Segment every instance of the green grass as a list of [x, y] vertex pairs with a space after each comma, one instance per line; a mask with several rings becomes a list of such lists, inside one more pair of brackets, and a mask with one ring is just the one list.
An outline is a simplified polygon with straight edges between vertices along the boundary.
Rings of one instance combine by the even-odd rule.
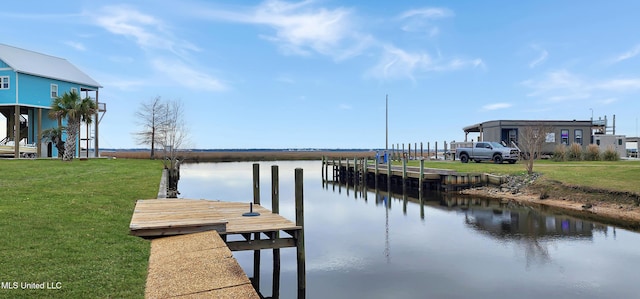
[[[594, 188], [617, 191], [625, 191], [640, 194], [640, 184], [637, 183], [640, 176], [640, 161], [627, 161], [623, 160], [619, 161], [591, 161], [569, 162], [556, 162], [548, 160], [535, 161], [534, 168], [534, 172], [538, 172], [543, 174], [545, 179], [555, 180], [570, 185], [588, 186]], [[460, 172], [481, 173], [489, 173], [507, 175], [516, 175], [526, 173], [524, 164], [521, 162], [514, 164], [494, 164], [489, 162], [475, 163], [468, 163], [464, 164], [458, 161], [425, 161], [425, 167], [434, 168], [442, 168], [455, 170]], [[419, 166], [419, 161], [409, 161], [408, 166]]]
[[98, 160], [63, 162], [56, 160], [0, 160], [1, 177], [0, 184], [0, 224], [2, 238], [0, 260], [0, 282], [61, 282], [61, 290], [0, 290], [0, 297], [17, 298], [143, 298], [149, 251], [149, 242], [138, 237], [130, 236], [128, 227], [136, 199], [156, 198], [162, 167], [161, 162], [145, 160]]

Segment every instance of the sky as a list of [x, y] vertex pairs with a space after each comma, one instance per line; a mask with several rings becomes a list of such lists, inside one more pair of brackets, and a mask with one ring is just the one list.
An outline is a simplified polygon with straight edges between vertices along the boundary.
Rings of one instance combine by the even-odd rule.
[[134, 112], [155, 97], [182, 102], [190, 140], [185, 147], [205, 149], [253, 148], [385, 148], [388, 110], [388, 144], [463, 141], [465, 126], [497, 119], [546, 120], [584, 120], [616, 117], [616, 134], [637, 136], [640, 107], [640, 2], [636, 1], [402, 1], [199, 1], [195, 0], [87, 1], [82, 0], [48, 1], [25, 0], [4, 2], [1, 12], [0, 43], [65, 58], [102, 85], [98, 98], [108, 106], [99, 130], [101, 148], [143, 148], [132, 134], [141, 129]]

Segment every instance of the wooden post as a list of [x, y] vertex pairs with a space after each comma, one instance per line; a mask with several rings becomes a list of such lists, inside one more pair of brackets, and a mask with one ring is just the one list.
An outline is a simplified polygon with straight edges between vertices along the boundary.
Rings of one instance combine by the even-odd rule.
[[400, 158], [404, 160], [405, 158], [404, 154], [405, 152], [405, 145], [403, 142], [402, 147], [402, 151], [400, 155]]
[[[280, 249], [276, 248], [277, 249], [273, 249], [273, 269], [272, 292], [272, 298], [279, 298], [280, 280]], [[272, 165], [271, 169], [272, 179], [272, 213], [279, 214], [279, 171], [277, 165]], [[275, 232], [275, 238], [278, 239], [279, 237], [279, 232]]]
[[339, 182], [342, 182], [343, 178], [342, 169], [342, 158], [339, 158], [338, 165], [339, 163], [338, 170], [338, 174]]
[[327, 182], [328, 180], [328, 165], [329, 167], [328, 163], [329, 165], [328, 157], [325, 157], [325, 174]]
[[362, 178], [363, 185], [367, 185], [368, 167], [368, 158], [366, 157], [364, 157], [362, 170], [363, 174], [363, 180]]
[[424, 174], [424, 160], [420, 160], [420, 167], [419, 180], [419, 184], [418, 191], [419, 189], [420, 199], [421, 197], [423, 192]]
[[408, 143], [408, 157], [407, 157], [410, 161], [411, 159], [411, 143]]
[[447, 143], [448, 142], [444, 141], [444, 157], [445, 161], [447, 157], [446, 155], [447, 149]]
[[357, 186], [358, 180], [358, 160], [355, 156], [354, 158], [354, 174], [353, 178], [354, 188], [355, 191], [355, 186]]
[[321, 167], [321, 176], [323, 183], [324, 186], [325, 178], [325, 156], [322, 156], [321, 159], [322, 160]]
[[332, 181], [335, 182], [336, 180], [336, 168], [335, 159], [336, 158], [332, 159], [332, 169], [333, 167], [332, 176]]
[[392, 144], [391, 147], [391, 152], [388, 158], [389, 161], [394, 160], [396, 157], [396, 151], [394, 147], [396, 145]]
[[[350, 171], [349, 173], [350, 163], [348, 157], [346, 160], [346, 169], [345, 176], [346, 182], [345, 180], [345, 185], [348, 186], [350, 179]], [[348, 191], [348, 188], [347, 189]]]
[[435, 158], [437, 161], [438, 157], [438, 144], [436, 140], [435, 145]]
[[406, 185], [407, 173], [407, 163], [406, 159], [403, 159], [403, 167], [402, 178], [403, 190]]
[[14, 158], [16, 159], [20, 158], [19, 146], [20, 138], [21, 140], [20, 131], [20, 106], [15, 104], [14, 109], [14, 128], [13, 126], [14, 132]]
[[38, 124], [37, 129], [37, 138], [36, 142], [37, 150], [37, 156], [38, 158], [42, 157], [42, 108], [38, 108], [38, 115], [37, 120]]
[[304, 207], [303, 200], [304, 202], [303, 181], [303, 169], [299, 168], [295, 168], [295, 192], [296, 214], [296, 225], [302, 227], [297, 233], [296, 243], [297, 253], [297, 272], [298, 276], [297, 280], [298, 290], [298, 299], [302, 299], [306, 298], [306, 277], [305, 256], [304, 233]]
[[[260, 165], [257, 163], [253, 163], [253, 203], [259, 205], [260, 203], [260, 177], [259, 173]], [[260, 288], [260, 250], [254, 250], [253, 281], [254, 289], [259, 290]], [[254, 233], [254, 240], [260, 240], [260, 233]]]
[[387, 164], [387, 191], [390, 192], [391, 188], [391, 174], [392, 176], [391, 165], [392, 165], [390, 161]]
[[431, 160], [430, 159], [430, 142], [428, 142], [427, 145], [427, 159]]
[[376, 163], [379, 161], [376, 161], [375, 165], [375, 169], [374, 174], [375, 178], [374, 179], [375, 189], [378, 189], [378, 183], [379, 167], [379, 163]]
[[414, 159], [417, 159], [417, 143], [414, 143]]
[[421, 142], [420, 145], [420, 155], [422, 159], [424, 158], [423, 149], [423, 142]]

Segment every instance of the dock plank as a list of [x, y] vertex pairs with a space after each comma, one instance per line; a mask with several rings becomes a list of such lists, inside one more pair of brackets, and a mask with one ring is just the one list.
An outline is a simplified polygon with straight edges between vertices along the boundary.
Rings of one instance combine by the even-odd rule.
[[130, 233], [137, 236], [160, 236], [180, 234], [211, 230], [215, 230], [222, 234], [235, 234], [264, 232], [301, 230], [302, 228], [291, 221], [259, 205], [253, 205], [253, 211], [261, 214], [256, 217], [246, 217], [241, 215], [249, 211], [249, 203], [191, 199], [151, 199], [147, 200], [137, 200], [130, 224]]

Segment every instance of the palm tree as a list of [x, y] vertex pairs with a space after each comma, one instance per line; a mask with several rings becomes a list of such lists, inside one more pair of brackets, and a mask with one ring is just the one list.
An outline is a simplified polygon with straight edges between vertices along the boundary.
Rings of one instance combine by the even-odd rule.
[[72, 160], [75, 154], [76, 146], [76, 141], [77, 135], [80, 129], [80, 123], [84, 122], [88, 124], [92, 124], [92, 116], [97, 112], [97, 104], [89, 97], [81, 98], [76, 91], [69, 92], [71, 93], [66, 92], [61, 96], [54, 99], [49, 114], [50, 118], [61, 119], [66, 118], [67, 122], [67, 135], [63, 157], [63, 161], [68, 161]]
[[64, 147], [65, 143], [62, 139], [63, 132], [65, 131], [66, 127], [62, 126], [60, 127], [47, 129], [43, 131], [42, 132], [42, 139], [48, 141], [52, 142], [54, 144], [58, 151], [58, 157], [61, 158], [63, 153], [64, 153]]

